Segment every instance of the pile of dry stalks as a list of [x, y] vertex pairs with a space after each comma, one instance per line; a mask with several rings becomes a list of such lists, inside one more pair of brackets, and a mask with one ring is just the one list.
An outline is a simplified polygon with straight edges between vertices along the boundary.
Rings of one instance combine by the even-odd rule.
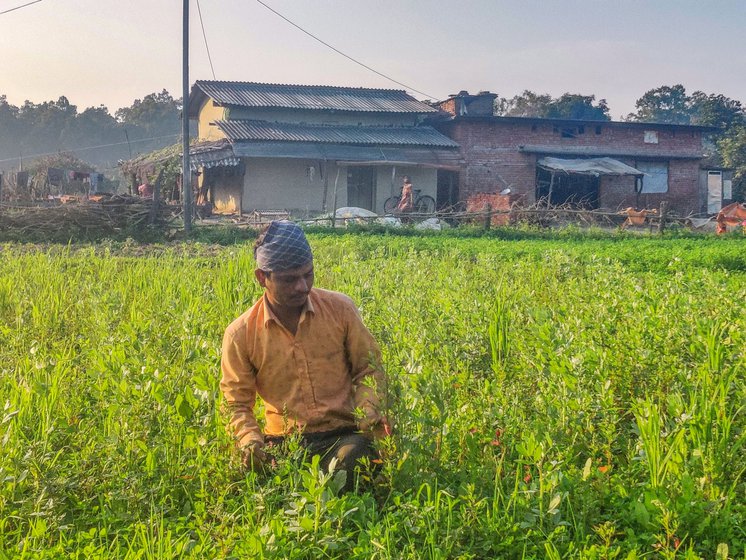
[[114, 236], [151, 226], [156, 228], [165, 226], [173, 216], [173, 208], [162, 203], [156, 205], [152, 200], [125, 195], [116, 195], [96, 200], [57, 201], [55, 205], [33, 206], [3, 206], [0, 210], [0, 233], [11, 234], [13, 238], [46, 239], [110, 236]]
[[574, 224], [583, 227], [615, 227], [624, 221], [625, 217], [619, 213], [604, 212], [599, 210], [583, 209], [569, 204], [549, 206], [541, 202], [526, 206], [515, 206], [510, 210], [511, 222], [516, 223], [522, 223], [544, 227], [554, 227], [562, 225]]

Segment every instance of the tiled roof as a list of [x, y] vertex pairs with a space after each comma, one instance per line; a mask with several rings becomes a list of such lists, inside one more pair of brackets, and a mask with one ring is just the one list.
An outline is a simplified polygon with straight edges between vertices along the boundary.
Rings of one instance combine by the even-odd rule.
[[415, 99], [402, 90], [375, 89], [346, 87], [270, 84], [246, 82], [216, 81], [199, 80], [193, 86], [191, 98], [201, 97], [200, 92], [222, 105], [246, 107], [264, 107], [315, 110], [331, 110], [353, 112], [416, 113], [436, 113], [436, 109]]
[[250, 120], [230, 120], [226, 121], [217, 121], [216, 125], [233, 141], [272, 141], [305, 142], [336, 144], [417, 146], [457, 148], [458, 144], [429, 126], [407, 127], [385, 126], [335, 126], [311, 125]]

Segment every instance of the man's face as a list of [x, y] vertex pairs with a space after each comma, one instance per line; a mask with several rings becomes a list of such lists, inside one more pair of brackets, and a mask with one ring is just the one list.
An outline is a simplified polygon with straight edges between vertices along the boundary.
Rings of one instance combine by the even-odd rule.
[[314, 273], [313, 262], [301, 267], [285, 271], [268, 273], [260, 269], [255, 270], [255, 275], [259, 283], [264, 289], [270, 304], [275, 308], [296, 309], [301, 307], [305, 304], [314, 281]]

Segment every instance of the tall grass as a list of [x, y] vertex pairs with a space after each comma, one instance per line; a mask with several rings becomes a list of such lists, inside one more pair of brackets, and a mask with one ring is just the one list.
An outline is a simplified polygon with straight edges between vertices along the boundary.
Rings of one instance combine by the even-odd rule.
[[745, 410], [746, 286], [740, 240], [588, 238], [502, 240], [495, 238], [408, 237], [313, 234], [318, 286], [344, 291], [354, 298], [382, 347], [391, 385], [395, 433], [375, 491], [339, 496], [340, 477], [319, 471], [317, 461], [302, 462], [298, 448], [267, 477], [244, 476], [232, 454], [218, 388], [220, 341], [224, 327], [258, 297], [249, 244], [223, 247], [195, 244], [141, 247], [130, 243], [89, 247], [2, 246], [0, 262], [0, 556], [26, 558], [541, 558], [737, 557], [746, 546], [744, 416]]

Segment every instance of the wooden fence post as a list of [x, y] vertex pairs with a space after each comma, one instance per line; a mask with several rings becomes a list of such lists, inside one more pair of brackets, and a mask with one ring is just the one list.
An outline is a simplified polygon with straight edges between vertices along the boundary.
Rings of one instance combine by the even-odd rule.
[[668, 208], [668, 202], [665, 200], [663, 200], [660, 205], [659, 216], [658, 233], [661, 234], [664, 232], [666, 225], [666, 220]]
[[331, 217], [331, 222], [332, 228], [336, 228], [336, 216], [337, 206], [338, 186], [339, 178], [341, 169], [338, 162], [336, 163], [337, 169], [334, 185], [333, 202]]
[[490, 203], [489, 202], [486, 206], [486, 214], [485, 218], [484, 227], [485, 231], [489, 230], [491, 225], [492, 213], [492, 207]]
[[160, 195], [161, 185], [164, 172], [165, 170], [161, 169], [157, 177], [154, 187], [152, 204], [150, 209], [149, 224], [152, 225], [154, 224], [156, 220], [158, 215]]

